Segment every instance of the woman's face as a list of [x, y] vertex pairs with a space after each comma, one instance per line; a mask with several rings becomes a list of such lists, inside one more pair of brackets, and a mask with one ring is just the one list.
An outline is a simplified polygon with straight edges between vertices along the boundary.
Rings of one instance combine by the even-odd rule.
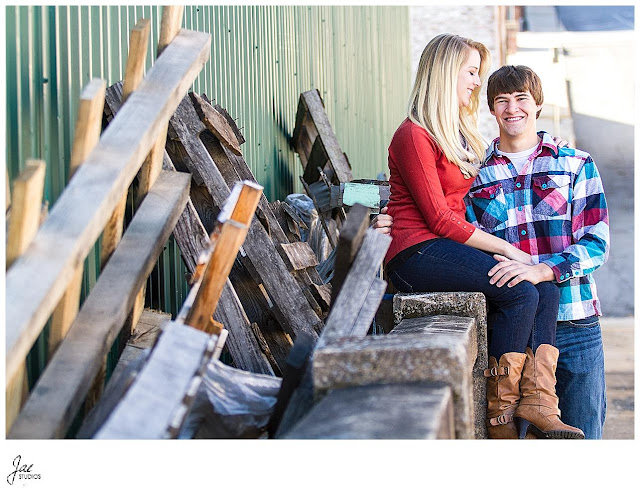
[[457, 90], [457, 94], [460, 107], [465, 107], [469, 105], [471, 100], [471, 94], [481, 83], [479, 76], [479, 71], [481, 60], [479, 52], [475, 49], [470, 49], [467, 57], [458, 75]]

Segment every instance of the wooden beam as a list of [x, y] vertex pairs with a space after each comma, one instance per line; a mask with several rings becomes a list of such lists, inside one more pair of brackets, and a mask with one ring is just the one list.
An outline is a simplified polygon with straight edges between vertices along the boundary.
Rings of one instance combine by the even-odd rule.
[[[42, 199], [44, 187], [45, 173], [45, 162], [40, 160], [28, 160], [24, 169], [14, 183], [14, 199], [8, 232], [6, 262], [8, 268], [23, 253], [34, 237], [40, 224]], [[28, 378], [25, 361], [22, 360], [14, 377], [7, 377], [6, 398], [6, 416], [5, 427], [8, 432], [18, 415], [28, 395]]]
[[[320, 330], [322, 323], [309, 304], [293, 276], [289, 273], [282, 259], [275, 249], [273, 242], [259, 220], [254, 215], [243, 249], [258, 272], [274, 304], [274, 314], [284, 330], [294, 336], [300, 331], [307, 332]], [[170, 121], [174, 133], [181, 142], [189, 159], [188, 166], [193, 168], [201, 177], [215, 204], [219, 207], [223, 205], [229, 194], [229, 188], [225, 180], [199, 136], [206, 128], [199, 118], [189, 98], [184, 98]], [[287, 242], [283, 232], [283, 242]], [[221, 153], [226, 156], [222, 149]]]
[[370, 212], [369, 208], [359, 204], [355, 204], [350, 210], [340, 232], [335, 253], [335, 258], [333, 271], [331, 300], [335, 301], [342, 287], [343, 283], [362, 244], [366, 232], [370, 223], [369, 216]]
[[343, 284], [342, 289], [332, 304], [324, 329], [319, 341], [318, 346], [349, 336], [365, 336], [372, 322], [383, 295], [386, 283], [377, 276], [383, 260], [391, 241], [391, 237], [379, 233], [372, 229], [368, 229], [361, 246]]
[[[146, 19], [141, 19], [130, 32], [128, 56], [123, 85], [122, 101], [125, 102], [130, 95], [137, 89], [143, 78], [150, 33], [150, 21]], [[113, 212], [105, 228], [102, 236], [100, 260], [101, 268], [105, 265], [122, 237], [124, 217], [127, 197], [127, 192], [125, 192]]]
[[188, 326], [206, 331], [211, 317], [215, 310], [219, 299], [240, 247], [244, 241], [253, 215], [263, 188], [259, 185], [246, 182], [237, 184], [230, 196], [238, 195], [229, 219], [225, 221], [216, 240], [212, 253], [202, 278], [200, 287], [185, 322]]
[[157, 49], [157, 57], [159, 57], [170, 43], [174, 40], [180, 30], [183, 17], [184, 6], [177, 5], [179, 6], [163, 6], [160, 31]]
[[240, 144], [237, 139], [236, 135], [231, 128], [226, 118], [200, 96], [192, 92], [190, 96], [198, 115], [206, 126], [222, 144], [231, 150], [236, 156], [241, 156], [242, 152], [240, 148]]
[[[139, 175], [139, 184], [137, 192], [136, 203], [139, 204], [143, 199], [156, 179], [162, 168], [162, 164], [167, 134], [168, 122], [163, 128], [162, 132], [152, 148], [141, 168]], [[162, 16], [157, 53], [159, 58], [166, 48], [175, 38], [180, 30], [184, 6], [164, 6]], [[141, 314], [142, 308], [139, 309]]]
[[317, 257], [307, 242], [293, 242], [291, 243], [283, 243], [279, 245], [279, 248], [287, 266], [291, 271], [298, 270], [303, 270], [309, 267], [314, 267], [318, 265]]
[[121, 242], [84, 303], [75, 321], [39, 380], [9, 434], [10, 438], [63, 438], [80, 408], [91, 385], [101, 368], [103, 359], [111, 347], [131, 310], [136, 294], [151, 272], [187, 200], [190, 177], [186, 174], [180, 173], [163, 172], [129, 225]]
[[346, 159], [342, 151], [326, 114], [322, 100], [317, 90], [312, 90], [302, 93], [301, 98], [303, 98], [309, 114], [314, 123], [318, 133], [317, 139], [321, 139], [335, 175], [335, 180], [339, 183], [349, 182], [353, 180], [353, 175]]
[[124, 79], [123, 92], [123, 101], [125, 101], [130, 94], [135, 91], [143, 79], [146, 59], [148, 50], [150, 31], [150, 19], [140, 19], [135, 26], [131, 29], [129, 39], [129, 49]]
[[[190, 273], [194, 273], [201, 253], [210, 249], [211, 245], [209, 236], [191, 199], [194, 193], [194, 187], [192, 182], [190, 193], [190, 197], [181, 216], [177, 223], [173, 233], [181, 253], [184, 262]], [[107, 88], [105, 96], [106, 102], [105, 113], [112, 118], [116, 115], [122, 106], [123, 82], [119, 82]], [[176, 168], [165, 150], [163, 161], [163, 170], [175, 172]]]
[[15, 374], [71, 280], [74, 272], [82, 262], [98, 238], [117, 203], [130, 185], [140, 165], [166, 123], [209, 57], [211, 35], [183, 30], [148, 73], [144, 81], [104, 132], [99, 143], [59, 198], [29, 248], [6, 274], [6, 375], [9, 379]]
[[[106, 81], [99, 79], [92, 79], [81, 92], [70, 164], [70, 178], [86, 159], [98, 142], [102, 126], [102, 118], [105, 101]], [[53, 313], [50, 328], [48, 350], [48, 355], [50, 359], [57, 347], [66, 335], [71, 324], [78, 313], [83, 271], [83, 264], [75, 270], [70, 284]]]
[[43, 160], [27, 160], [25, 168], [13, 183], [13, 203], [8, 232], [6, 252], [6, 266], [8, 270], [25, 251], [34, 238], [40, 224], [41, 208], [44, 188], [45, 172], [46, 166]]
[[133, 384], [95, 437], [99, 439], [155, 439], [170, 438], [178, 432], [190, 405], [184, 402], [185, 397], [193, 397], [201, 383], [206, 364], [211, 359], [219, 336], [208, 334], [176, 322], [169, 322], [164, 328], [146, 364]]
[[148, 310], [144, 310], [138, 325], [128, 341], [107, 384], [103, 395], [97, 405], [84, 419], [83, 423], [75, 437], [81, 439], [91, 439], [110, 415], [134, 380], [146, 360], [159, 335], [161, 324], [171, 320], [171, 314]]

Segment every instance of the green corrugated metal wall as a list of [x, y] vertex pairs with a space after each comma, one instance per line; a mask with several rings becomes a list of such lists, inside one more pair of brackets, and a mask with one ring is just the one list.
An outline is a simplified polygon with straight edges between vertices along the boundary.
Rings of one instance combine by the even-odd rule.
[[[192, 88], [207, 95], [228, 110], [237, 120], [247, 141], [243, 146], [245, 159], [271, 202], [301, 189], [298, 177], [302, 171], [297, 156], [289, 149], [288, 140], [293, 130], [299, 93], [316, 87], [322, 96], [329, 117], [343, 150], [347, 153], [356, 178], [373, 178], [386, 169], [386, 150], [392, 134], [403, 117], [410, 84], [409, 12], [407, 7], [257, 6], [185, 6], [183, 28], [207, 32], [212, 35], [211, 56]], [[55, 6], [6, 7], [7, 168], [11, 179], [19, 173], [28, 157], [43, 158], [47, 163], [45, 197], [52, 205], [66, 184], [78, 100], [82, 87], [92, 78], [101, 77], [110, 85], [122, 78], [126, 63], [129, 31], [141, 17], [152, 20], [151, 43], [146, 66], [150, 67], [154, 58], [162, 7], [108, 6], [75, 7]], [[148, 304], [175, 315], [186, 294], [185, 271], [175, 241], [170, 240], [152, 276], [157, 283], [149, 285]], [[97, 246], [86, 260], [83, 297], [93, 285], [100, 271]], [[44, 344], [36, 344], [40, 364], [44, 358]]]

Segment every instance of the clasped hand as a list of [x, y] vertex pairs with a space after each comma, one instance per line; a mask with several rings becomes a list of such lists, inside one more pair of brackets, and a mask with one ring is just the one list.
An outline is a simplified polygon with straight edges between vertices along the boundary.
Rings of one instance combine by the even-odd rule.
[[500, 262], [492, 268], [487, 274], [491, 277], [490, 282], [500, 288], [506, 283], [508, 287], [512, 287], [525, 280], [530, 282], [535, 285], [544, 281], [549, 281], [554, 279], [554, 274], [550, 267], [543, 263], [537, 264], [526, 264], [518, 261], [512, 260], [504, 256], [496, 254], [493, 258]]

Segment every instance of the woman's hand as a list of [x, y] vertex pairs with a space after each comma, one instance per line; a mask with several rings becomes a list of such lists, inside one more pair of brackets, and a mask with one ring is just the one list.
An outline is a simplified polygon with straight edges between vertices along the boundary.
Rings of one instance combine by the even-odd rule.
[[553, 137], [554, 144], [558, 147], [573, 147], [572, 144], [560, 137]]
[[512, 260], [500, 255], [494, 255], [494, 258], [499, 262], [488, 272], [488, 276], [491, 277], [490, 282], [498, 287], [502, 287], [506, 283], [508, 287], [512, 287], [523, 281], [528, 281], [535, 285], [544, 281], [553, 281], [555, 276], [551, 268], [543, 263], [532, 265], [525, 264]]
[[[505, 257], [511, 260], [517, 261], [524, 264], [529, 265], [534, 265], [531, 256], [527, 253], [523, 251], [508, 243], [507, 244], [504, 254]], [[493, 256], [497, 260], [499, 255]]]
[[393, 218], [387, 214], [388, 209], [389, 208], [385, 207], [380, 210], [380, 214], [376, 216], [371, 225], [375, 229], [380, 233], [390, 235], [393, 222]]

